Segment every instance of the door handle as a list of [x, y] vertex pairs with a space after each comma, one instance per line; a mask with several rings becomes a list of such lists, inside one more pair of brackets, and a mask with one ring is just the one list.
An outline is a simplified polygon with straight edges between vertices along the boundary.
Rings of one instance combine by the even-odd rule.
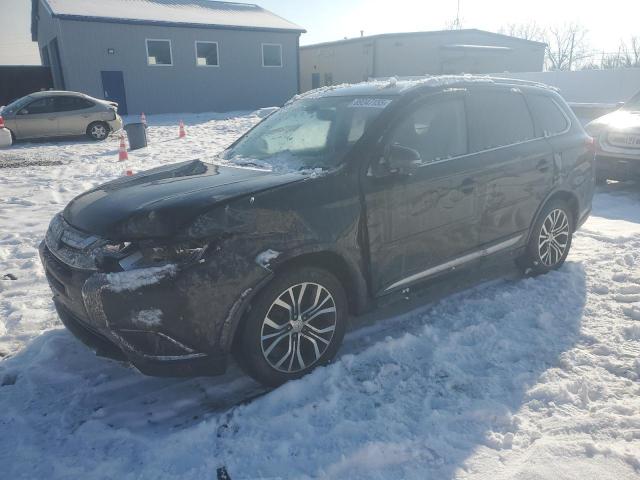
[[543, 159], [539, 161], [536, 167], [540, 172], [544, 172], [548, 171], [550, 167], [549, 162], [547, 159]]
[[56, 119], [55, 117], [48, 117], [48, 120], [53, 121], [57, 120]]
[[459, 188], [463, 193], [468, 194], [474, 191], [476, 182], [471, 178], [466, 178], [461, 184]]

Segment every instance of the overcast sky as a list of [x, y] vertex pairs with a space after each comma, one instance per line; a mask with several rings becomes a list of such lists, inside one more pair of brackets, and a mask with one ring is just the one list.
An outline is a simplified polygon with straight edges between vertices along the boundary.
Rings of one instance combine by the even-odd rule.
[[[306, 28], [309, 33], [302, 35], [301, 44], [307, 44], [358, 36], [361, 29], [368, 35], [389, 32], [432, 30], [442, 29], [456, 17], [457, 0], [304, 0], [254, 0], [260, 5]], [[495, 31], [508, 24], [534, 21], [541, 26], [560, 25], [569, 22], [578, 22], [588, 29], [588, 40], [593, 51], [617, 52], [620, 41], [633, 35], [640, 36], [640, 0], [609, 0], [605, 2], [595, 2], [587, 0], [460, 0], [461, 21], [464, 28], [476, 28]], [[0, 44], [0, 64], [39, 64], [38, 50], [30, 40], [30, 0], [0, 0], [0, 30], [2, 37]], [[101, 0], [76, 0], [88, 2]]]

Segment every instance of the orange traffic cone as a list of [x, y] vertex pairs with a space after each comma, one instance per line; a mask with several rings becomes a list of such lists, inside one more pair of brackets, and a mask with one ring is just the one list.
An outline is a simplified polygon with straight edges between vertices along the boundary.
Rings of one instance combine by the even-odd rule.
[[147, 122], [146, 117], [143, 111], [140, 116], [140, 120], [145, 126], [145, 127], [147, 126]]
[[179, 130], [179, 138], [182, 138], [186, 137], [186, 134], [183, 121], [181, 120], [180, 119]]
[[124, 161], [129, 159], [125, 144], [124, 135], [120, 134], [119, 158], [119, 161]]

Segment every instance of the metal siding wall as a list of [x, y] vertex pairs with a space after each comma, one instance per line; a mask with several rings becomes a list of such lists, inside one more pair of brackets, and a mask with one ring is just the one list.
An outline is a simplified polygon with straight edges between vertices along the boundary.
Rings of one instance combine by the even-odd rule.
[[[507, 71], [542, 71], [544, 56], [544, 48], [509, 38], [475, 32], [460, 32], [449, 32], [405, 35], [358, 39], [348, 42], [330, 45], [305, 47], [301, 49], [301, 82], [303, 92], [311, 88], [311, 73], [318, 73], [323, 77], [325, 73], [333, 73], [334, 83], [362, 81], [363, 72], [369, 71], [371, 76], [384, 77], [396, 75], [400, 76], [437, 75], [452, 70], [456, 73], [485, 73]], [[450, 44], [469, 44], [510, 47], [511, 51], [496, 53], [464, 52], [454, 53], [446, 51], [440, 47]], [[373, 45], [375, 41], [375, 47], [367, 51], [364, 45]], [[370, 54], [375, 50], [375, 58]]]
[[[62, 19], [61, 26], [64, 36], [61, 52], [65, 62], [65, 78], [68, 89], [81, 91], [101, 99], [103, 95], [100, 72], [104, 70], [123, 70], [129, 113], [149, 113], [225, 111], [252, 109], [282, 104], [297, 92], [297, 33], [257, 32], [252, 31], [203, 29], [72, 21]], [[145, 41], [147, 39], [171, 39], [173, 66], [147, 66]], [[195, 40], [218, 41], [220, 67], [197, 67], [195, 57]], [[262, 68], [261, 43], [281, 43], [283, 47], [283, 68]], [[109, 48], [115, 49], [114, 56], [107, 53]]]
[[640, 91], [640, 68], [627, 68], [625, 69], [591, 70], [571, 71], [554, 71], [521, 73], [505, 75], [509, 77], [540, 82], [557, 87], [566, 101], [580, 103], [611, 103], [624, 102]]

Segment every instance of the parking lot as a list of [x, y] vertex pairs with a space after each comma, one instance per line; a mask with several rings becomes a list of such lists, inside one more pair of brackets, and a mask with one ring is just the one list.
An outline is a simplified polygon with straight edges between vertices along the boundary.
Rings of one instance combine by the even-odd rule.
[[[636, 478], [640, 473], [640, 192], [638, 185], [611, 183], [597, 191], [592, 217], [576, 235], [568, 261], [559, 271], [535, 278], [520, 278], [509, 265], [498, 265], [488, 274], [455, 278], [407, 304], [358, 320], [360, 328], [348, 333], [341, 357], [335, 363], [268, 393], [234, 367], [223, 378], [183, 380], [148, 378], [118, 363], [96, 357], [60, 325], [36, 250], [51, 217], [80, 192], [123, 174], [126, 169], [140, 170], [193, 158], [210, 159], [260, 119], [262, 112], [149, 117], [149, 148], [129, 153], [129, 162], [117, 162], [119, 140], [113, 136], [101, 143], [78, 138], [57, 142], [20, 143], [0, 153], [0, 277], [12, 274], [0, 282], [0, 411], [0, 464], [7, 465], [6, 478], [81, 477], [93, 471], [106, 478], [210, 478], [224, 465], [232, 478], [529, 478]], [[188, 137], [178, 140], [178, 122], [184, 119]]]

